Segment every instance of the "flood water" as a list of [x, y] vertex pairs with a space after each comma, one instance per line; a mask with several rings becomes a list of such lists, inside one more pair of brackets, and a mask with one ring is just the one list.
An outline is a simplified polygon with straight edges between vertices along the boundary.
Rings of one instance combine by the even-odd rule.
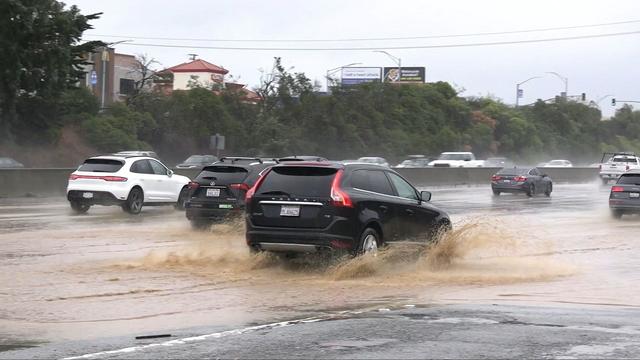
[[479, 304], [506, 303], [579, 307], [583, 305], [620, 306], [640, 306], [638, 262], [640, 258], [640, 216], [626, 217], [621, 221], [610, 218], [607, 206], [608, 189], [595, 184], [556, 185], [551, 198], [516, 195], [492, 196], [489, 187], [464, 187], [433, 190], [433, 202], [451, 214], [455, 230], [434, 247], [392, 246], [374, 257], [334, 260], [311, 258], [284, 260], [268, 255], [248, 255], [241, 222], [217, 225], [206, 231], [192, 230], [182, 213], [169, 208], [145, 208], [141, 216], [129, 216], [116, 207], [93, 207], [87, 216], [73, 216], [64, 199], [38, 199], [0, 200], [0, 304], [0, 337], [4, 343], [20, 338], [38, 341], [78, 340], [120, 335], [157, 333], [198, 326], [236, 326], [340, 310], [375, 308], [407, 304], [468, 303]]

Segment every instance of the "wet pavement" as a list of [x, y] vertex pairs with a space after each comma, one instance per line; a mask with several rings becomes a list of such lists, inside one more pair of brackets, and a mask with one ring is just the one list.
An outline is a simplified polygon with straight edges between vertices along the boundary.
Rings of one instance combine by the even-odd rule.
[[[64, 199], [0, 199], [0, 284], [0, 350], [0, 358], [65, 357], [96, 353], [98, 358], [271, 357], [381, 358], [398, 357], [466, 358], [489, 357], [634, 357], [637, 352], [640, 294], [635, 285], [640, 281], [638, 235], [640, 216], [611, 219], [607, 206], [608, 189], [595, 184], [556, 186], [551, 198], [514, 195], [492, 196], [489, 186], [433, 189], [433, 202], [450, 213], [456, 231], [438, 246], [427, 251], [397, 245], [374, 257], [329, 262], [310, 259], [284, 262], [271, 256], [250, 256], [245, 247], [241, 222], [218, 225], [207, 231], [193, 231], [181, 213], [169, 208], [145, 208], [141, 216], [131, 216], [114, 207], [93, 207], [86, 216], [73, 216]], [[168, 339], [134, 340], [135, 335], [172, 334]], [[134, 352], [101, 353], [136, 346]], [[291, 324], [270, 326], [286, 320], [295, 320]]]

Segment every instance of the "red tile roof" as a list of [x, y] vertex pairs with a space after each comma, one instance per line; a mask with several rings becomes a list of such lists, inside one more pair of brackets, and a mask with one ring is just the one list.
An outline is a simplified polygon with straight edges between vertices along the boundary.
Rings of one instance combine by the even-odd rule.
[[166, 69], [167, 71], [176, 72], [205, 72], [221, 74], [227, 74], [229, 71], [221, 67], [200, 59], [199, 59], [186, 63], [185, 63]]

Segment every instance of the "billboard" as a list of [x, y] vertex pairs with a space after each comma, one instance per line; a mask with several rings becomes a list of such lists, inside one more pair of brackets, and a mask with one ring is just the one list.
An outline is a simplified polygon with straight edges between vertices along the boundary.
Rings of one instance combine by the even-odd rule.
[[344, 86], [356, 85], [365, 83], [376, 82], [381, 82], [382, 76], [382, 68], [378, 67], [345, 67], [341, 69], [341, 84]]
[[425, 72], [425, 67], [401, 67], [399, 72], [398, 67], [384, 67], [384, 81], [394, 83], [425, 83], [426, 79]]

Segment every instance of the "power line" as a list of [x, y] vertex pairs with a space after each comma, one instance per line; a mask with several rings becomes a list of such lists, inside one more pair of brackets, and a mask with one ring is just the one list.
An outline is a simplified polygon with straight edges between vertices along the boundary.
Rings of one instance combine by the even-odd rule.
[[408, 49], [424, 49], [447, 48], [475, 47], [505, 45], [535, 43], [576, 40], [598, 38], [632, 35], [640, 34], [640, 31], [625, 32], [576, 36], [551, 38], [510, 41], [483, 42], [455, 44], [429, 45], [399, 46], [361, 47], [316, 48], [297, 48], [275, 47], [238, 47], [216, 46], [183, 45], [163, 44], [138, 43], [132, 42], [124, 43], [120, 44], [130, 46], [132, 45], [146, 47], [175, 48], [198, 49], [227, 50], [248, 51], [360, 51]]
[[432, 35], [424, 36], [398, 37], [362, 38], [324, 39], [215, 39], [193, 38], [150, 37], [100, 34], [86, 34], [86, 36], [94, 38], [101, 37], [123, 38], [142, 40], [190, 41], [209, 42], [311, 42], [344, 42], [367, 41], [386, 41], [409, 40], [431, 39], [482, 36], [489, 36], [528, 33], [562, 30], [566, 30], [588, 28], [610, 26], [627, 24], [640, 23], [640, 19], [635, 20], [630, 20], [615, 22], [581, 25], [517, 30], [493, 32], [485, 32], [458, 34]]

